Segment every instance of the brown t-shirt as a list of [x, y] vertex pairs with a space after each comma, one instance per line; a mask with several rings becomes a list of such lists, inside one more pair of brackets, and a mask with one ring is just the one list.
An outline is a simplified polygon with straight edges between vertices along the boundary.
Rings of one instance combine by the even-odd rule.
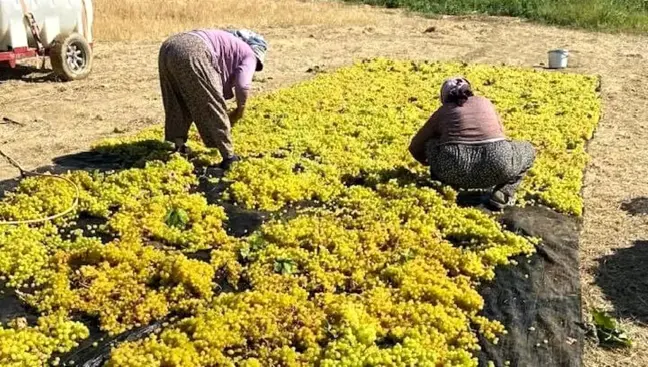
[[479, 96], [469, 97], [462, 107], [452, 103], [443, 105], [436, 111], [432, 115], [412, 140], [410, 147], [410, 151], [416, 159], [420, 161], [424, 160], [425, 144], [432, 139], [437, 140], [439, 144], [452, 143], [474, 144], [505, 139], [504, 129], [494, 105], [486, 98]]

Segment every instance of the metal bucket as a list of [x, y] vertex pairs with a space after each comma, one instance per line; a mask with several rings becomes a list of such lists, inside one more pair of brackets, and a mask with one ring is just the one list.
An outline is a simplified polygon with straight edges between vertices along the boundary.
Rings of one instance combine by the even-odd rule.
[[568, 63], [568, 58], [569, 54], [568, 50], [562, 49], [557, 49], [549, 51], [548, 56], [548, 60], [549, 64], [548, 67], [552, 69], [562, 69], [567, 67]]

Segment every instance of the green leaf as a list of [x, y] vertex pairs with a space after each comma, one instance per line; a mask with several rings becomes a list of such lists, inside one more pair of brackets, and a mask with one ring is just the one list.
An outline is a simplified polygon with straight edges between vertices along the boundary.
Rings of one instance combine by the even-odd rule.
[[416, 254], [410, 249], [406, 249], [406, 250], [401, 252], [401, 262], [407, 262], [416, 258]]
[[609, 329], [611, 330], [616, 328], [616, 321], [605, 312], [600, 310], [593, 310], [592, 314], [594, 321], [595, 326], [602, 328]]
[[625, 331], [620, 328], [617, 321], [606, 312], [598, 309], [593, 309], [591, 312], [595, 329], [596, 329], [596, 335], [599, 341], [599, 345], [611, 347], [616, 347], [620, 346], [625, 347], [632, 347], [632, 341]]
[[257, 252], [263, 249], [267, 246], [267, 243], [263, 236], [258, 234], [257, 234], [250, 236], [247, 242], [249, 243], [249, 247], [251, 252]]
[[240, 248], [239, 253], [242, 259], [246, 260], [250, 257], [251, 251], [250, 246], [246, 245], [246, 246]]
[[185, 229], [189, 221], [189, 217], [188, 213], [184, 210], [180, 208], [172, 208], [168, 210], [168, 211], [165, 217], [165, 222], [167, 226], [171, 227], [175, 227], [181, 229]]
[[283, 275], [288, 275], [293, 274], [296, 269], [296, 265], [294, 261], [290, 259], [277, 259], [274, 263], [274, 271]]
[[267, 247], [268, 243], [262, 234], [256, 233], [249, 236], [245, 244], [239, 249], [239, 253], [240, 257], [244, 260], [254, 261], [258, 256], [260, 251]]

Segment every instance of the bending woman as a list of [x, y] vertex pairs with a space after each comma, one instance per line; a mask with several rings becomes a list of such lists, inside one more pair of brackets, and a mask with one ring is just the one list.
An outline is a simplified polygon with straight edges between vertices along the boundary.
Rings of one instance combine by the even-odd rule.
[[429, 119], [413, 138], [408, 150], [416, 160], [429, 167], [432, 178], [450, 186], [463, 189], [493, 189], [490, 200], [491, 206], [498, 210], [515, 203], [515, 192], [527, 171], [531, 168], [535, 159], [535, 150], [529, 142], [511, 141], [506, 138], [503, 126], [494, 106], [488, 99], [474, 95], [470, 84], [464, 77], [447, 79], [442, 86], [440, 98], [442, 105]]
[[[187, 153], [186, 141], [191, 124], [195, 122], [199, 133], [205, 145], [209, 148], [217, 148], [223, 159], [221, 167], [227, 170], [232, 163], [239, 160], [234, 151], [230, 127], [243, 116], [249, 95], [254, 72], [263, 70], [267, 44], [261, 36], [246, 30], [231, 31], [216, 29], [200, 29], [173, 35], [162, 44], [159, 54], [159, 75], [165, 114], [165, 140], [174, 143], [177, 151]], [[226, 100], [236, 97], [237, 107], [232, 112], [227, 111]]]

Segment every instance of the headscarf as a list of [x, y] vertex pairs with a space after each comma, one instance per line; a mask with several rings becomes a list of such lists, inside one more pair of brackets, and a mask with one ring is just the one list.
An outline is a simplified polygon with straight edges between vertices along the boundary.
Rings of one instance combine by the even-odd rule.
[[467, 79], [462, 76], [455, 76], [445, 80], [441, 88], [440, 96], [440, 100], [442, 104], [444, 104], [448, 95], [450, 95], [454, 91], [459, 89], [466, 85], [471, 86]]
[[244, 29], [238, 30], [226, 30], [241, 39], [249, 45], [252, 49], [258, 61], [257, 71], [263, 70], [265, 61], [265, 56], [268, 48], [268, 44], [262, 36], [250, 30]]

